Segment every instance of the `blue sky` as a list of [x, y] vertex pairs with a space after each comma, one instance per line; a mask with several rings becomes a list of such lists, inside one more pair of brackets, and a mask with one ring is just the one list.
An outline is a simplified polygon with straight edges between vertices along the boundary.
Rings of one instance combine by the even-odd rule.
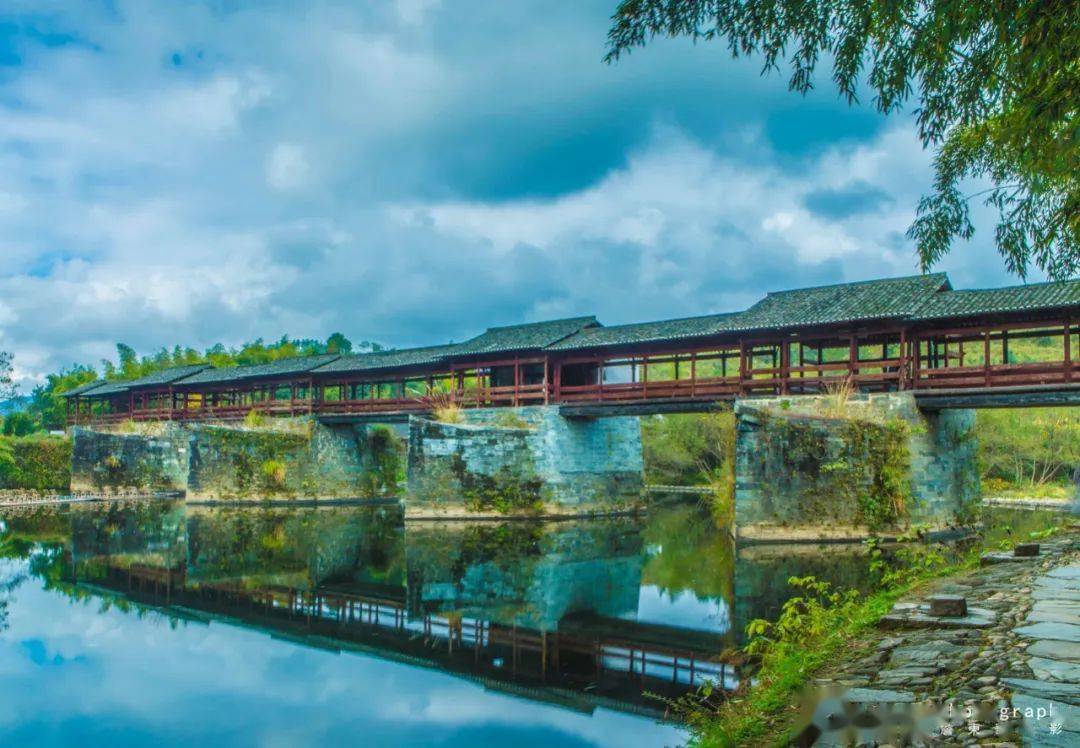
[[[601, 62], [613, 0], [499, 3], [447, 0], [380, 2], [63, 2], [7, 0], [0, 9], [0, 348], [13, 351], [24, 390], [59, 366], [111, 356], [118, 340], [146, 353], [178, 342], [199, 347], [260, 337], [324, 337], [338, 329], [350, 337], [406, 345], [462, 339], [489, 325], [593, 312], [609, 323], [741, 309], [767, 290], [917, 272], [913, 246], [903, 236], [932, 172], [907, 116], [881, 118], [869, 106], [849, 107], [822, 76], [819, 90], [804, 98], [788, 92], [784, 76], [760, 77], [760, 59], [732, 60], [723, 45], [663, 40], [609, 67]], [[992, 246], [992, 216], [979, 209], [976, 236], [942, 264], [958, 287], [1012, 283]]]

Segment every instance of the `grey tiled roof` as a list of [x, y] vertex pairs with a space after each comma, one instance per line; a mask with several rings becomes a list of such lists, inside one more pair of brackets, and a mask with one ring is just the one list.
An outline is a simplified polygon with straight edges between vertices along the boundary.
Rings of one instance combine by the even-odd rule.
[[91, 382], [87, 383], [61, 393], [61, 397], [71, 397], [84, 394], [108, 383], [104, 380], [96, 380]]
[[950, 288], [947, 275], [943, 273], [930, 274], [823, 286], [769, 293], [766, 297], [733, 319], [732, 331], [795, 327], [876, 319], [903, 318], [911, 316], [931, 297], [941, 290]]
[[917, 320], [926, 320], [980, 315], [991, 313], [1012, 312], [1080, 305], [1080, 279], [1073, 280], [1023, 285], [997, 289], [946, 291], [928, 298], [913, 317]]
[[585, 328], [599, 324], [594, 316], [579, 317], [509, 326], [488, 328], [484, 333], [461, 344], [453, 355], [460, 356], [542, 349], [556, 343]]
[[737, 317], [738, 313], [729, 313], [695, 317], [613, 326], [590, 327], [547, 347], [547, 350], [562, 351], [640, 343], [656, 342], [710, 336], [729, 329], [733, 319]]
[[327, 374], [416, 368], [467, 356], [476, 357], [531, 350], [568, 351], [709, 337], [723, 334], [884, 319], [919, 321], [998, 313], [1080, 306], [1080, 279], [985, 290], [953, 291], [945, 273], [932, 274], [807, 288], [771, 293], [746, 311], [606, 327], [601, 326], [593, 315], [494, 328], [461, 344], [439, 345], [352, 355], [329, 354], [283, 359], [266, 364], [216, 369], [206, 364], [171, 368], [128, 382], [93, 382], [63, 394], [67, 397], [84, 394], [95, 397], [117, 394], [131, 389], [172, 383], [184, 387], [304, 374]]
[[338, 373], [345, 373], [420, 366], [436, 363], [457, 350], [461, 345], [450, 344], [442, 345], [382, 351], [351, 355], [345, 355], [314, 370], [313, 374]]
[[163, 386], [175, 383], [192, 375], [210, 369], [210, 364], [197, 364], [185, 366], [174, 367], [158, 371], [148, 375], [131, 380], [106, 382], [100, 387], [92, 389], [92, 393], [94, 397], [119, 394], [127, 391], [146, 387]]
[[305, 373], [339, 358], [339, 354], [324, 354], [318, 355], [284, 358], [264, 364], [208, 369], [186, 379], [180, 384], [185, 387], [198, 385], [226, 383], [254, 378], [273, 378]]

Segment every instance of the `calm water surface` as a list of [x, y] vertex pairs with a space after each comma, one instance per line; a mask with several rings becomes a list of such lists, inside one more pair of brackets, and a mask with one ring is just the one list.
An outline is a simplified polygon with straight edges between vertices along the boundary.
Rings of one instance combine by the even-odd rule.
[[686, 737], [678, 726], [662, 721], [662, 704], [641, 692], [676, 695], [708, 678], [733, 687], [739, 676], [716, 655], [737, 643], [748, 620], [775, 615], [787, 594], [786, 578], [809, 573], [851, 587], [865, 579], [861, 548], [758, 547], [735, 550], [727, 534], [693, 506], [679, 504], [655, 511], [646, 518], [548, 523], [404, 523], [394, 508], [217, 509], [141, 502], [9, 510], [0, 514], [0, 743], [15, 745], [102, 744], [115, 745], [544, 745], [651, 746], [680, 744]]

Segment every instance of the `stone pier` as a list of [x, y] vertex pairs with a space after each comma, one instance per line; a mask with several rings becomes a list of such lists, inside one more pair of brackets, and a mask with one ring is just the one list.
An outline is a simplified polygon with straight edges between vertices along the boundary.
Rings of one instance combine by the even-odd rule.
[[740, 537], [762, 539], [858, 538], [872, 531], [902, 531], [909, 526], [943, 527], [970, 523], [980, 495], [974, 412], [966, 409], [921, 413], [910, 392], [854, 396], [843, 403], [830, 396], [748, 399], [737, 402], [735, 517]]
[[414, 417], [410, 423], [408, 459], [409, 512], [495, 514], [590, 514], [633, 509], [640, 504], [643, 485], [643, 465], [640, 423], [638, 417], [626, 416], [571, 420], [561, 416], [556, 406], [530, 406], [517, 408], [473, 409], [462, 411], [463, 423], [449, 424]]
[[[640, 425], [637, 417], [563, 419], [555, 406], [462, 410], [462, 423], [448, 424], [415, 417], [409, 422], [407, 442], [386, 425], [324, 424], [312, 419], [271, 419], [261, 428], [235, 424], [144, 424], [127, 433], [74, 429], [73, 489], [99, 493], [114, 490], [177, 491], [192, 499], [360, 498], [401, 494], [411, 515], [583, 515], [626, 511], [639, 507], [644, 484]], [[399, 484], [407, 473], [407, 486]]]
[[101, 493], [116, 491], [167, 491], [181, 493], [192, 499], [362, 498], [396, 492], [404, 463], [404, 442], [386, 426], [325, 425], [309, 419], [284, 419], [261, 428], [232, 425], [156, 423], [140, 425], [132, 434], [76, 428], [73, 433], [72, 491]]

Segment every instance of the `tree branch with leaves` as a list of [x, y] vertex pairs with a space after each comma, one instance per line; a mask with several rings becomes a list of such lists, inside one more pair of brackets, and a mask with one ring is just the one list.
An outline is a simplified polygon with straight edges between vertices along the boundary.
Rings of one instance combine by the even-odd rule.
[[15, 396], [17, 392], [17, 388], [13, 380], [13, 356], [10, 352], [0, 351], [0, 400], [6, 400]]
[[[790, 67], [789, 88], [804, 94], [811, 89], [817, 65], [822, 58], [832, 59], [832, 79], [842, 95], [854, 104], [864, 83], [874, 92], [874, 105], [881, 113], [894, 113], [914, 98], [917, 129], [924, 146], [935, 150], [933, 191], [920, 200], [916, 219], [908, 230], [925, 271], [947, 255], [955, 240], [973, 236], [969, 206], [977, 198], [997, 210], [996, 245], [1010, 271], [1025, 278], [1033, 266], [1055, 278], [1067, 278], [1080, 272], [1080, 28], [1080, 3], [1070, 0], [626, 0], [616, 7], [606, 60], [612, 62], [658, 35], [707, 41], [724, 39], [734, 56], [762, 55], [764, 74]], [[964, 186], [985, 183], [990, 186], [965, 195]]]

